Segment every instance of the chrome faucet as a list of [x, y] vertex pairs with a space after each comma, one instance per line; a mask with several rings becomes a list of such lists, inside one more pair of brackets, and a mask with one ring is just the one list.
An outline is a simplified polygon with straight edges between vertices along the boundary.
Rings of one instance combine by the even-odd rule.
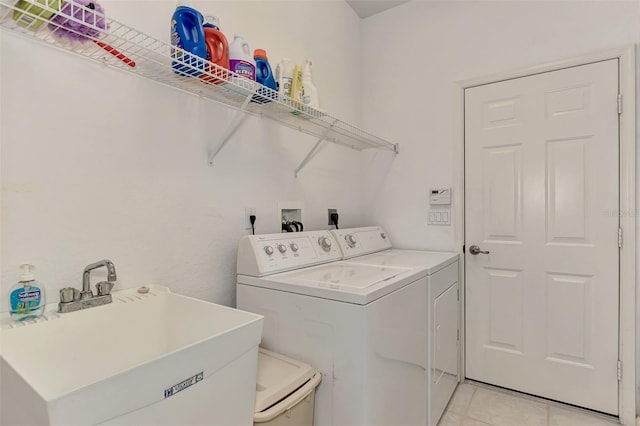
[[[83, 274], [83, 285], [82, 290], [80, 293], [80, 298], [84, 300], [93, 297], [93, 294], [90, 288], [90, 272], [93, 270], [104, 266], [107, 268], [108, 274], [107, 280], [110, 282], [116, 280], [117, 278], [114, 264], [109, 260], [105, 259], [91, 264], [85, 267]], [[100, 291], [97, 292], [100, 294]]]
[[[86, 266], [83, 273], [83, 283], [81, 291], [71, 287], [67, 287], [60, 290], [60, 299], [58, 312], [63, 313], [70, 312], [87, 308], [111, 303], [112, 299], [110, 292], [114, 285], [113, 281], [117, 279], [114, 263], [109, 260], [105, 259]], [[97, 295], [94, 295], [90, 287], [90, 275], [91, 271], [104, 266], [108, 269], [107, 281], [96, 283]]]

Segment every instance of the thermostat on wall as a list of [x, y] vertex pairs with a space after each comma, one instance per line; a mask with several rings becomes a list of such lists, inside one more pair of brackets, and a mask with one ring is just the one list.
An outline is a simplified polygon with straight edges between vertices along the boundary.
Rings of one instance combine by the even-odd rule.
[[439, 189], [430, 189], [430, 205], [451, 205], [451, 188], [443, 188]]

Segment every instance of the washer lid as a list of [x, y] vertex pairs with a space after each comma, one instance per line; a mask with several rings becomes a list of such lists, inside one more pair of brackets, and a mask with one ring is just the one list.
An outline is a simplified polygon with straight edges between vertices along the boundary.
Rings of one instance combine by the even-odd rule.
[[246, 285], [259, 287], [307, 296], [361, 305], [366, 305], [372, 302], [416, 281], [425, 279], [426, 275], [421, 268], [411, 268], [392, 266], [361, 264], [341, 261], [268, 276], [260, 278], [238, 275], [238, 285]]
[[315, 373], [311, 366], [296, 360], [291, 359], [280, 354], [259, 348], [258, 359], [256, 392], [255, 413], [258, 413], [277, 403], [291, 393], [297, 389], [310, 379]]
[[391, 249], [376, 253], [353, 258], [349, 262], [365, 264], [388, 266], [413, 267], [423, 268], [427, 275], [431, 275], [458, 260], [459, 256], [457, 253], [449, 252], [440, 252], [413, 250]]
[[399, 275], [406, 273], [406, 269], [392, 268], [388, 268], [376, 266], [351, 264], [347, 263], [334, 263], [310, 269], [301, 270], [288, 273], [287, 277], [291, 279], [337, 289], [346, 289], [350, 288], [357, 289], [365, 289], [381, 282], [387, 281]]

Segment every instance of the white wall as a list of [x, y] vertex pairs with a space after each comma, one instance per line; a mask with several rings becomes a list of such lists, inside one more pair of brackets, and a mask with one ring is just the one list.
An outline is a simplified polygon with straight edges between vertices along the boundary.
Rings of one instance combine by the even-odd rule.
[[[360, 224], [361, 210], [359, 153], [339, 146], [328, 146], [294, 179], [292, 173], [316, 139], [259, 118], [250, 118], [219, 154], [212, 168], [206, 165], [208, 145], [218, 139], [233, 114], [228, 109], [159, 84], [2, 32], [0, 59], [0, 117], [2, 197], [0, 311], [6, 311], [8, 289], [19, 277], [18, 264], [29, 261], [38, 266], [37, 277], [47, 286], [49, 302], [57, 301], [59, 287], [80, 286], [83, 266], [105, 257], [114, 261], [118, 274], [116, 290], [151, 283], [169, 286], [173, 291], [229, 305], [235, 304], [235, 265], [237, 242], [244, 231], [244, 207], [257, 207], [257, 232], [279, 232], [278, 201], [303, 201], [306, 228], [326, 229], [326, 208], [338, 208], [344, 226]], [[344, 120], [360, 124], [360, 20], [343, 1], [321, 2], [195, 1], [196, 9], [220, 15], [222, 30], [232, 39], [234, 32], [244, 35], [254, 48], [266, 48], [273, 67], [284, 55], [300, 63], [308, 56], [314, 63], [314, 78], [320, 93], [322, 106]], [[171, 16], [175, 7], [175, 1], [136, 1], [102, 0], [108, 15], [168, 43]], [[106, 275], [96, 272], [96, 280]]]
[[[363, 128], [402, 145], [398, 156], [385, 152], [359, 153], [333, 146], [326, 147], [295, 180], [292, 172], [314, 142], [313, 138], [251, 117], [218, 156], [213, 167], [206, 166], [207, 148], [223, 131], [231, 116], [228, 109], [140, 78], [74, 57], [3, 32], [0, 44], [0, 122], [2, 198], [0, 249], [0, 311], [6, 310], [5, 299], [9, 286], [19, 278], [18, 264], [29, 260], [38, 266], [38, 278], [46, 283], [50, 302], [57, 299], [57, 289], [68, 285], [79, 286], [84, 265], [107, 256], [115, 262], [119, 276], [117, 289], [152, 283], [170, 286], [174, 291], [233, 306], [236, 243], [243, 233], [244, 207], [258, 207], [258, 232], [278, 232], [277, 201], [303, 200], [306, 228], [326, 228], [326, 208], [338, 207], [343, 227], [382, 223], [398, 246], [454, 250], [457, 227], [427, 227], [426, 220], [428, 188], [453, 185], [456, 81], [574, 56], [609, 47], [640, 42], [640, 2], [487, 2], [415, 1], [361, 21], [343, 1], [195, 1], [198, 9], [220, 15], [222, 29], [229, 37], [241, 32], [255, 48], [266, 48], [273, 65], [284, 55], [300, 62], [307, 56], [314, 60], [314, 79], [320, 92], [322, 106], [340, 118], [359, 124], [361, 111]], [[168, 42], [169, 20], [176, 2], [155, 0], [102, 0], [108, 15]]]
[[[365, 222], [382, 224], [393, 238], [395, 245], [408, 247], [459, 250], [455, 243], [460, 227], [456, 222], [450, 227], [426, 226], [428, 206], [427, 191], [432, 187], [454, 185], [454, 145], [457, 141], [454, 107], [458, 95], [456, 82], [572, 57], [608, 48], [640, 42], [640, 0], [622, 2], [608, 1], [596, 2], [568, 1], [532, 2], [508, 1], [495, 2], [479, 1], [413, 1], [379, 15], [366, 19], [363, 24], [363, 127], [401, 144], [399, 156], [375, 153], [365, 156], [363, 177]], [[640, 335], [637, 351], [640, 355]], [[637, 369], [640, 373], [639, 356]]]

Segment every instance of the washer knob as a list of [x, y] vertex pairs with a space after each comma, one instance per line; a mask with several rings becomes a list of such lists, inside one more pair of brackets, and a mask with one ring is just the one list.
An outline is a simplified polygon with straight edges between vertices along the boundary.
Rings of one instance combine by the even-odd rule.
[[290, 247], [293, 252], [297, 252], [299, 248], [297, 244], [296, 243], [292, 243], [291, 242]]
[[349, 234], [345, 236], [345, 239], [349, 247], [353, 248], [356, 246], [357, 240], [354, 235], [350, 234]]
[[286, 245], [282, 244], [277, 244], [277, 247], [280, 253], [284, 254], [287, 250], [287, 249]]
[[387, 238], [386, 234], [384, 233], [380, 233], [380, 235], [383, 240]]
[[331, 249], [332, 244], [330, 239], [326, 237], [320, 237], [318, 240], [319, 245], [320, 245], [323, 250], [328, 251]]
[[264, 249], [265, 253], [270, 256], [273, 255], [274, 251], [273, 247], [271, 246], [265, 246]]

